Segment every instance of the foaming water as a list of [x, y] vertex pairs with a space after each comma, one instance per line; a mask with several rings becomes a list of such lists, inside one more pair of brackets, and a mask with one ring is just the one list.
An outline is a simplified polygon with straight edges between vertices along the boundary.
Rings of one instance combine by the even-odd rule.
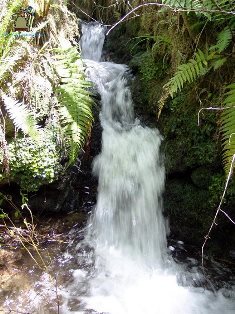
[[[92, 273], [83, 272], [89, 283], [89, 292], [83, 299], [83, 303], [86, 309], [91, 309], [100, 313], [121, 314], [188, 314], [235, 313], [235, 302], [227, 299], [219, 292], [215, 294], [202, 288], [183, 287], [178, 284], [177, 275], [180, 269], [167, 253], [167, 244], [166, 239], [167, 225], [162, 212], [162, 193], [164, 188], [165, 174], [160, 152], [161, 136], [158, 130], [144, 127], [134, 118], [133, 102], [128, 84], [128, 66], [98, 60], [90, 57], [89, 47], [94, 48], [89, 42], [93, 43], [98, 31], [100, 32], [101, 26], [92, 25], [86, 25], [87, 29], [86, 42], [82, 38], [83, 55], [85, 59], [87, 76], [94, 82], [101, 96], [102, 108], [100, 118], [103, 129], [102, 140], [102, 152], [94, 159], [93, 172], [98, 178], [98, 195], [96, 207], [88, 225], [86, 241], [94, 250], [94, 269]], [[97, 50], [102, 48], [98, 45]], [[76, 280], [79, 280], [80, 273]]]

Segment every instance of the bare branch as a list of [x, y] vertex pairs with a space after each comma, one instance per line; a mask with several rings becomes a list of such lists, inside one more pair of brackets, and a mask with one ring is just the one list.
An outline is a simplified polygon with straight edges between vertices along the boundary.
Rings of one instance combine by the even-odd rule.
[[222, 210], [221, 209], [222, 204], [224, 200], [224, 199], [228, 186], [230, 180], [232, 175], [234, 163], [235, 161], [235, 155], [234, 153], [231, 163], [229, 173], [227, 177], [223, 193], [218, 207], [216, 211], [216, 213], [213, 220], [208, 232], [206, 236], [205, 237], [204, 243], [203, 243], [201, 251], [202, 253], [202, 267], [204, 264], [204, 248], [206, 244], [208, 239], [210, 238], [210, 234], [214, 226], [215, 224], [216, 226], [216, 220], [218, 215], [220, 211], [224, 214], [225, 214], [227, 218], [229, 218], [230, 221], [235, 224], [235, 222], [229, 217], [227, 213], [226, 213]]
[[117, 22], [111, 27], [107, 33], [107, 35], [115, 28], [124, 21], [133, 13], [143, 7], [152, 6], [156, 6], [162, 8], [167, 8], [172, 10], [175, 12], [188, 12], [207, 13], [221, 13], [231, 15], [235, 15], [235, 11], [228, 11], [221, 9], [211, 9], [201, 8], [195, 9], [177, 8], [175, 7], [170, 5], [156, 2], [149, 2], [151, 3], [147, 3], [141, 4], [137, 6], [130, 11], [125, 15]]
[[76, 5], [74, 1], [72, 1], [72, 4], [80, 11], [85, 15], [91, 19], [92, 20], [96, 22], [99, 22], [97, 20], [92, 17], [78, 6]]
[[215, 107], [204, 107], [206, 108], [201, 108], [198, 112], [198, 126], [200, 126], [200, 115], [201, 111], [206, 110], [216, 110], [220, 111], [225, 109], [227, 108]]

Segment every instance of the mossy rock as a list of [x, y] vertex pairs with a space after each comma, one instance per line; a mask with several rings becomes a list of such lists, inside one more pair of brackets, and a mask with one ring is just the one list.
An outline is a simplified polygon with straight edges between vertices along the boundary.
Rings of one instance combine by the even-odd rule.
[[22, 190], [31, 191], [35, 191], [42, 185], [50, 183], [56, 180], [61, 173], [63, 168], [60, 162], [61, 157], [60, 152], [56, 144], [51, 137], [47, 137], [42, 141], [38, 142], [26, 137], [27, 138], [19, 138], [11, 142], [8, 147], [9, 153], [9, 161], [10, 173], [0, 173], [0, 178], [3, 184], [6, 179], [18, 183]]
[[214, 209], [209, 206], [208, 202], [209, 196], [209, 190], [200, 189], [196, 187], [191, 183], [181, 179], [167, 180], [165, 196], [164, 206], [167, 213], [170, 217], [171, 229], [175, 235], [188, 242], [196, 244], [201, 244], [203, 240], [203, 237], [206, 233], [213, 218]]

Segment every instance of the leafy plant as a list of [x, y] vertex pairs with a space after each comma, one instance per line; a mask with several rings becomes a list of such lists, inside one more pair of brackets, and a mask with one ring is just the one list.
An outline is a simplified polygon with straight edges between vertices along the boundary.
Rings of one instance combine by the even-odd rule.
[[90, 132], [93, 119], [91, 108], [92, 104], [92, 99], [88, 90], [90, 84], [85, 81], [84, 74], [80, 72], [81, 63], [77, 63], [80, 61], [80, 57], [75, 47], [63, 50], [59, 50], [56, 56], [56, 70], [61, 79], [61, 84], [55, 88], [59, 102], [58, 110], [64, 138], [69, 150], [69, 164], [73, 163], [76, 160], [79, 149], [83, 147]]
[[194, 82], [197, 78], [201, 76], [206, 74], [208, 70], [208, 62], [211, 57], [207, 55], [200, 50], [198, 50], [198, 51], [193, 59], [190, 59], [188, 63], [180, 65], [177, 70], [175, 74], [165, 86], [166, 89], [168, 89], [170, 95], [173, 97], [176, 92], [181, 91], [185, 84]]
[[229, 11], [233, 8], [233, 4], [226, 0], [216, 0], [218, 1], [210, 0], [203, 1], [199, 0], [163, 0], [162, 3], [166, 4], [175, 8], [190, 10], [196, 10], [200, 12], [200, 11], [207, 10], [216, 10], [220, 11], [225, 10]]
[[23, 0], [15, 0], [13, 1], [9, 1], [8, 7], [6, 11], [6, 15], [4, 16], [0, 22], [0, 55], [1, 57], [4, 52], [4, 51], [9, 50], [9, 48], [14, 40], [14, 36], [7, 35], [11, 26], [13, 23], [13, 16], [21, 6], [23, 2]]
[[[18, 183], [23, 190], [31, 191], [36, 190], [43, 184], [51, 183], [63, 173], [67, 166], [73, 164], [76, 160], [78, 155], [90, 133], [93, 118], [91, 109], [92, 99], [89, 90], [90, 86], [85, 78], [79, 52], [69, 42], [78, 32], [77, 20], [66, 9], [61, 1], [52, 7], [52, 0], [36, 0], [31, 2], [36, 11], [35, 16], [36, 31], [40, 33], [40, 43], [32, 38], [23, 38], [7, 37], [9, 44], [0, 57], [0, 99], [2, 106], [0, 125], [0, 155], [1, 167], [0, 178], [4, 183], [7, 179]], [[10, 13], [0, 21], [0, 34], [10, 29], [13, 19], [12, 14], [18, 11], [20, 5], [28, 5], [24, 1], [12, 1]], [[58, 18], [63, 18], [65, 25], [56, 24]], [[69, 48], [62, 49], [64, 41]], [[69, 161], [65, 166], [65, 160]]]
[[233, 27], [226, 26], [218, 35], [218, 37], [216, 45], [212, 46], [209, 50], [214, 51], [212, 50], [216, 50], [219, 53], [223, 52], [229, 45], [231, 43], [233, 34]]
[[158, 116], [160, 116], [161, 111], [169, 94], [173, 98], [176, 93], [182, 90], [185, 85], [195, 82], [199, 77], [207, 74], [211, 69], [216, 70], [222, 66], [227, 60], [221, 53], [228, 47], [232, 40], [232, 30], [226, 26], [218, 35], [216, 45], [212, 46], [203, 53], [199, 48], [195, 55], [195, 56], [186, 63], [179, 66], [176, 72], [172, 78], [166, 83], [164, 87], [165, 91], [159, 101], [159, 111]]
[[5, 107], [16, 128], [21, 129], [24, 133], [24, 134], [28, 135], [34, 139], [38, 139], [39, 137], [38, 127], [34, 118], [29, 109], [23, 104], [16, 101], [10, 97], [3, 93], [2, 94], [1, 96], [4, 102]]

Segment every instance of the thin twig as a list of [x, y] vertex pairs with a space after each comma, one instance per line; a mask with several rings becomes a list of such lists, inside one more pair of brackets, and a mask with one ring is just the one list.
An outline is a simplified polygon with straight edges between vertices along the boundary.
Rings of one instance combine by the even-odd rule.
[[204, 107], [206, 108], [201, 108], [198, 112], [198, 126], [200, 126], [200, 115], [201, 111], [206, 110], [213, 110], [220, 111], [225, 109], [226, 108], [216, 107]]
[[234, 222], [229, 215], [224, 211], [221, 209], [219, 210], [234, 224], [235, 224], [235, 220]]
[[232, 175], [234, 163], [235, 161], [235, 155], [234, 153], [231, 163], [230, 168], [226, 181], [223, 193], [218, 207], [215, 214], [214, 218], [207, 234], [205, 237], [204, 243], [203, 243], [201, 251], [202, 253], [202, 267], [204, 264], [204, 248], [206, 244], [208, 239], [210, 238], [210, 234], [214, 226], [215, 224], [216, 226], [216, 220], [218, 215], [220, 211], [228, 217], [230, 221], [235, 224], [235, 222], [223, 211], [221, 209], [222, 204], [224, 200], [225, 195], [227, 190], [230, 179]]
[[92, 20], [96, 22], [99, 22], [97, 20], [92, 17], [87, 13], [84, 11], [78, 6], [73, 2], [75, 1], [72, 1], [72, 4], [80, 11], [85, 15], [91, 19]]
[[206, 110], [210, 110], [221, 111], [232, 108], [235, 108], [235, 106], [231, 106], [229, 107], [223, 107], [225, 108], [219, 107], [209, 107], [201, 108], [198, 112], [198, 126], [200, 126], [200, 115], [201, 111]]

